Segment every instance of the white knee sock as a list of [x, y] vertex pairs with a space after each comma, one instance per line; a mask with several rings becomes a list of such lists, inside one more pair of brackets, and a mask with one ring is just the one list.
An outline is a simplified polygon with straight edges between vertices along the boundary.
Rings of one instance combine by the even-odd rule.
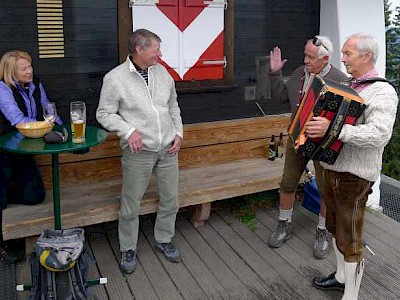
[[321, 214], [319, 214], [318, 224], [318, 228], [321, 229], [326, 229], [326, 218], [321, 216]]
[[340, 251], [337, 246], [336, 243], [336, 239], [332, 237], [332, 240], [334, 251], [336, 255], [337, 264], [337, 268], [336, 272], [335, 277], [338, 282], [343, 283], [345, 282], [345, 269], [344, 264], [345, 266], [344, 256]]
[[280, 208], [279, 207], [280, 212], [279, 216], [279, 220], [281, 220], [291, 222], [292, 220], [292, 218], [293, 208], [289, 210], [284, 210]]
[[342, 298], [342, 300], [357, 300], [362, 277], [364, 268], [364, 260], [360, 261], [362, 262], [345, 262], [345, 289], [344, 294]]

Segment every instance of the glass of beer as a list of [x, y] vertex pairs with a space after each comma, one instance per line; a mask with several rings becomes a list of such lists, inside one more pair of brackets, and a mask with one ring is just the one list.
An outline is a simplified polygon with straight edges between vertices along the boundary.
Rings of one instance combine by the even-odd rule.
[[70, 114], [71, 122], [72, 142], [75, 143], [84, 143], [85, 141], [86, 116], [86, 109], [85, 102], [81, 101], [75, 101], [70, 103]]

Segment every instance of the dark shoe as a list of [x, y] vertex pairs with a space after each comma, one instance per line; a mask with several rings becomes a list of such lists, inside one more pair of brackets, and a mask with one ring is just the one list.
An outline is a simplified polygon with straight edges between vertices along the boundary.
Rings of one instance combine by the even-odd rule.
[[14, 263], [18, 260], [18, 257], [12, 253], [5, 243], [4, 242], [0, 242], [0, 261], [1, 261], [7, 264]]
[[330, 235], [327, 229], [321, 229], [317, 227], [316, 233], [316, 237], [313, 250], [314, 256], [315, 257], [319, 259], [323, 259], [326, 258], [329, 253], [330, 249], [328, 240], [329, 240]]
[[129, 274], [134, 272], [136, 268], [136, 251], [132, 250], [129, 250], [125, 252], [122, 252], [122, 254], [120, 266], [122, 272], [126, 274]]
[[285, 241], [291, 237], [292, 231], [292, 226], [291, 222], [286, 221], [282, 220], [279, 220], [278, 223], [277, 229], [272, 234], [269, 239], [268, 244], [269, 246], [273, 248], [277, 248], [281, 246], [284, 242]]
[[325, 290], [336, 290], [341, 291], [343, 292], [345, 288], [345, 284], [344, 283], [340, 283], [336, 280], [335, 276], [336, 272], [333, 273], [326, 277], [316, 277], [313, 279], [313, 283], [318, 289]]
[[157, 242], [154, 247], [156, 251], [162, 252], [168, 261], [177, 263], [181, 261], [182, 260], [180, 252], [174, 247], [172, 243], [159, 243]]

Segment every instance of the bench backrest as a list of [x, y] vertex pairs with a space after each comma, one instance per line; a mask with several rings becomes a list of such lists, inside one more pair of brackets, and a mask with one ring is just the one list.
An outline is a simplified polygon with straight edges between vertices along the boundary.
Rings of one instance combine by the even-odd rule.
[[[272, 135], [278, 136], [282, 131], [285, 135], [291, 118], [287, 114], [262, 117], [201, 123], [184, 125], [184, 141], [179, 156], [180, 168], [183, 169], [230, 162], [253, 157], [267, 157], [268, 144]], [[59, 155], [60, 171], [60, 186], [65, 187], [92, 182], [106, 181], [121, 178], [121, 149], [119, 145], [119, 139], [115, 133], [110, 133], [106, 141], [100, 145], [92, 148], [85, 155], [64, 153]], [[51, 157], [47, 155], [41, 155], [36, 157], [38, 163], [41, 169], [46, 188], [51, 188]]]

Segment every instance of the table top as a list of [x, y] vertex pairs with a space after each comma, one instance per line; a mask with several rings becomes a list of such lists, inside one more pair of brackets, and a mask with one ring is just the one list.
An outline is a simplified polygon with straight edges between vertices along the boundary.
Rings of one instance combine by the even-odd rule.
[[71, 129], [69, 123], [61, 126], [59, 125], [54, 126], [53, 131], [58, 131], [62, 132], [63, 127], [67, 129], [69, 134], [68, 141], [62, 144], [46, 144], [42, 138], [27, 138], [17, 131], [8, 133], [0, 137], [0, 149], [10, 152], [22, 154], [52, 154], [66, 152], [72, 152], [87, 149], [103, 142], [107, 137], [107, 132], [103, 129], [92, 126], [86, 126], [86, 141], [83, 143], [76, 144], [72, 142], [72, 138]]

